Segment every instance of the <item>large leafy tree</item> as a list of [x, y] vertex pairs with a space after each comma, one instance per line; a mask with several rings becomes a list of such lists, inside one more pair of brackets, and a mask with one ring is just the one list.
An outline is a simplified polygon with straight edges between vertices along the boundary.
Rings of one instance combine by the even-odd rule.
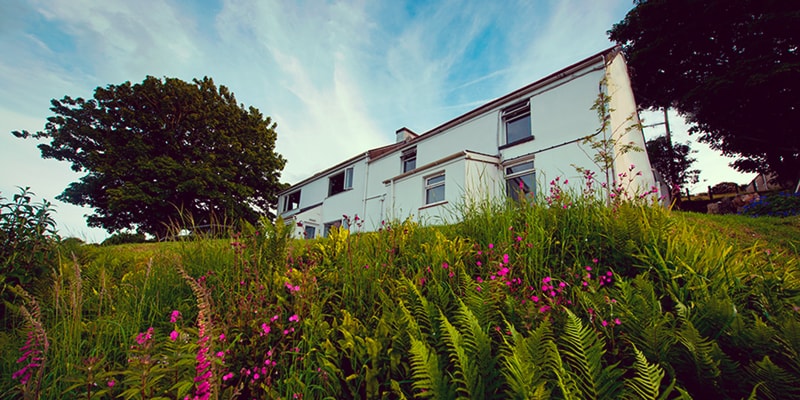
[[783, 182], [796, 181], [800, 176], [800, 133], [797, 122], [800, 116], [800, 2], [788, 0], [636, 0], [634, 8], [609, 31], [610, 38], [620, 44], [629, 63], [635, 94], [640, 105], [646, 108], [675, 108], [691, 123], [690, 133], [700, 133], [699, 140], [729, 156], [738, 157], [731, 165], [739, 171], [776, 173]]
[[73, 170], [87, 174], [71, 184], [57, 198], [68, 203], [92, 207], [94, 213], [87, 216], [88, 225], [104, 228], [110, 232], [130, 228], [161, 237], [167, 233], [167, 225], [188, 217], [199, 227], [222, 219], [255, 221], [274, 207], [278, 192], [284, 187], [278, 180], [286, 161], [275, 151], [276, 125], [255, 108], [237, 104], [235, 97], [225, 86], [216, 86], [211, 78], [188, 82], [172, 78], [160, 79], [148, 76], [141, 84], [124, 83], [96, 89], [92, 100], [67, 97], [51, 101], [53, 114], [41, 132], [14, 131], [14, 136], [25, 138], [50, 139], [50, 143], [38, 145], [43, 157], [71, 162]]
[[688, 143], [677, 143], [673, 144], [669, 142], [666, 136], [660, 136], [646, 142], [646, 149], [648, 156], [653, 168], [658, 171], [667, 182], [671, 188], [678, 187], [682, 187], [686, 184], [693, 184], [698, 182], [700, 170], [690, 168], [697, 160], [689, 156], [693, 152]]

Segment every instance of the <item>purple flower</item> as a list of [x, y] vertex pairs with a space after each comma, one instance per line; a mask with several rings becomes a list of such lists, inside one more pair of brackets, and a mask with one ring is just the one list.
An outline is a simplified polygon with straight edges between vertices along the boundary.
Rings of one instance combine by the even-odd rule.
[[172, 323], [176, 323], [179, 318], [180, 320], [181, 314], [178, 310], [174, 310], [171, 312], [170, 321]]
[[171, 341], [175, 341], [178, 339], [179, 335], [180, 334], [176, 331], [174, 330], [170, 333], [169, 337]]

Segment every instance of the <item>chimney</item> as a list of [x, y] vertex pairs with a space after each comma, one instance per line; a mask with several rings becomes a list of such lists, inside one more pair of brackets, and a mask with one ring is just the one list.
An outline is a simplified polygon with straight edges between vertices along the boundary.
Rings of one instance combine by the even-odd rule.
[[419, 136], [409, 129], [405, 127], [401, 128], [396, 131], [396, 143], [399, 143], [416, 137]]

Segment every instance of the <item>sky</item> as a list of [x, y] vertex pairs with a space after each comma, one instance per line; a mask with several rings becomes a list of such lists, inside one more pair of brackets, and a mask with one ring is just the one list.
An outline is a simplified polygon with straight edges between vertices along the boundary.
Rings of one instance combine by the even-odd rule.
[[[50, 100], [66, 96], [91, 98], [95, 88], [124, 82], [141, 83], [147, 76], [180, 78], [186, 81], [207, 76], [230, 89], [241, 104], [255, 107], [278, 124], [276, 150], [288, 161], [280, 179], [290, 184], [366, 150], [394, 142], [395, 131], [403, 126], [421, 134], [478, 106], [612, 46], [605, 33], [634, 6], [631, 0], [423, 1], [136, 0], [3, 0], [0, 4], [0, 158], [0, 195], [7, 199], [19, 191], [17, 187], [29, 187], [41, 199], [53, 202], [59, 234], [98, 243], [109, 235], [103, 229], [86, 227], [84, 216], [92, 210], [54, 200], [69, 185], [84, 174], [71, 171], [69, 163], [41, 158], [36, 139], [17, 139], [10, 133], [16, 130], [41, 131], [50, 115]], [[722, 181], [749, 182], [753, 174], [740, 174], [728, 166], [731, 161], [699, 143], [692, 143], [702, 181], [690, 188], [694, 193]], [[687, 126], [674, 112], [669, 118], [674, 141], [695, 140], [687, 135]], [[664, 134], [663, 124], [645, 129], [646, 139]], [[661, 113], [645, 113], [645, 125], [663, 122]]]

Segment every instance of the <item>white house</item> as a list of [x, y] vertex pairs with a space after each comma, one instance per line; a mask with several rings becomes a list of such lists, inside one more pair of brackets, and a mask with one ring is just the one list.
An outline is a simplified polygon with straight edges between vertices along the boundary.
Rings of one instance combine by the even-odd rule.
[[[286, 220], [297, 224], [297, 237], [325, 236], [331, 226], [342, 224], [344, 214], [354, 219], [357, 214], [365, 231], [378, 229], [385, 219], [413, 216], [424, 223], [453, 219], [453, 204], [466, 200], [517, 196], [520, 188], [527, 193], [545, 192], [544, 183], [558, 176], [580, 185], [582, 175], [575, 170], [575, 165], [594, 170], [601, 176], [591, 159], [595, 151], [581, 140], [588, 136], [617, 139], [619, 143], [632, 143], [644, 150], [645, 144], [625, 62], [618, 48], [611, 48], [565, 68], [419, 135], [405, 128], [398, 129], [396, 142], [355, 156], [295, 184], [279, 194], [278, 214]], [[615, 171], [627, 171], [632, 164], [641, 175], [635, 177], [634, 185], [644, 192], [657, 185], [645, 151], [620, 152], [616, 147]], [[603, 130], [596, 111], [591, 109], [601, 92], [610, 97], [610, 121]]]

